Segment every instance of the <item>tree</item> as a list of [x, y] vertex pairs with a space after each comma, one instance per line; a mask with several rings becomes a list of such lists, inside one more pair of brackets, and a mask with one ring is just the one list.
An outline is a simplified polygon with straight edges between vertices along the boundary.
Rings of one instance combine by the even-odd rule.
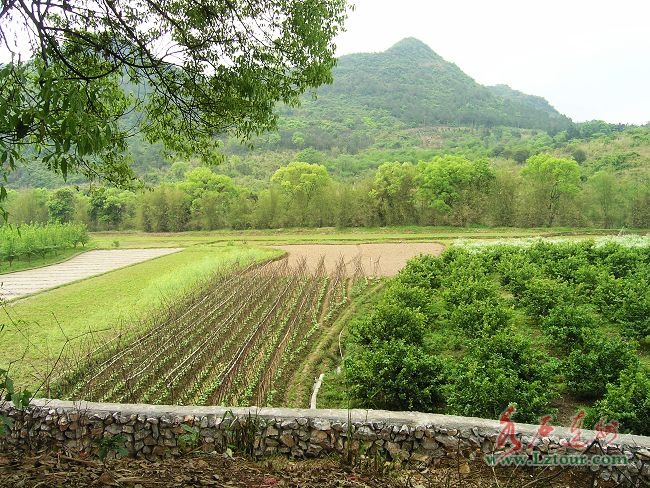
[[579, 148], [575, 148], [572, 152], [572, 156], [575, 161], [579, 164], [581, 164], [586, 161], [587, 157], [586, 153], [583, 149]]
[[635, 185], [632, 192], [632, 199], [631, 203], [630, 220], [633, 227], [644, 228], [650, 226], [650, 180], [646, 175], [642, 180]]
[[99, 229], [117, 229], [132, 215], [134, 206], [134, 194], [127, 191], [121, 191], [116, 188], [99, 188], [91, 191], [90, 196], [90, 218], [94, 226]]
[[590, 177], [587, 182], [587, 191], [588, 203], [592, 203], [588, 207], [594, 215], [595, 223], [606, 228], [611, 228], [621, 223], [620, 215], [623, 214], [622, 204], [624, 201], [623, 186], [616, 175], [612, 171], [606, 170], [601, 170]]
[[477, 219], [483, 210], [487, 192], [486, 191], [494, 180], [494, 172], [487, 160], [471, 161], [463, 157], [450, 155], [435, 158], [429, 162], [420, 163], [417, 167], [417, 180], [419, 184], [418, 193], [420, 198], [430, 206], [444, 214], [449, 214], [454, 224], [463, 226]]
[[168, 211], [166, 194], [168, 187], [162, 186], [150, 192], [144, 194], [141, 199], [139, 210], [139, 218], [142, 229], [146, 232], [162, 232], [169, 231]]
[[193, 224], [197, 228], [204, 230], [211, 230], [227, 226], [227, 217], [229, 213], [231, 204], [237, 195], [237, 189], [229, 177], [216, 174], [208, 167], [199, 167], [186, 173], [185, 180], [177, 186], [189, 195]]
[[209, 192], [224, 193], [236, 193], [236, 189], [230, 177], [214, 173], [210, 168], [204, 167], [199, 167], [185, 173], [185, 179], [178, 186], [184, 191], [194, 200], [201, 198], [204, 194]]
[[330, 209], [324, 204], [323, 197], [327, 188], [333, 183], [324, 165], [311, 164], [300, 162], [293, 162], [286, 166], [279, 168], [271, 178], [271, 183], [278, 186], [284, 198], [286, 223], [290, 225], [307, 225], [322, 226], [326, 215]]
[[[133, 176], [126, 157], [127, 139], [138, 128], [149, 142], [160, 141], [169, 150], [186, 154], [199, 152], [204, 160], [215, 160], [216, 134], [229, 133], [243, 139], [276, 126], [274, 106], [278, 101], [294, 106], [305, 91], [331, 81], [331, 69], [335, 62], [333, 40], [341, 29], [347, 13], [346, 0], [262, 0], [254, 2], [231, 0], [175, 1], [99, 0], [90, 4], [77, 0], [63, 2], [8, 0], [0, 8], [0, 38], [14, 54], [11, 61], [0, 68], [0, 149], [0, 177], [12, 172], [23, 159], [36, 155], [47, 167], [64, 175], [73, 171], [125, 185]], [[19, 32], [30, 38], [28, 60], [21, 59], [10, 40]]]
[[22, 190], [18, 192], [10, 191], [7, 205], [7, 209], [10, 216], [9, 222], [17, 224], [26, 223], [46, 223], [48, 220], [48, 211], [47, 204], [49, 191], [39, 188], [31, 189]]
[[75, 211], [76, 198], [73, 190], [69, 188], [61, 188], [54, 191], [50, 196], [47, 203], [47, 207], [49, 212], [50, 221], [61, 223], [66, 223], [72, 221]]
[[401, 225], [413, 223], [415, 215], [415, 209], [413, 203], [413, 198], [415, 191], [415, 179], [416, 175], [415, 168], [409, 163], [395, 163], [383, 163], [378, 169], [373, 182], [372, 196], [377, 202], [379, 219], [383, 225]]
[[521, 165], [522, 164], [529, 158], [530, 154], [529, 150], [523, 149], [519, 149], [514, 152], [512, 157], [516, 162], [516, 163]]
[[580, 171], [578, 163], [574, 159], [557, 158], [547, 154], [539, 154], [528, 159], [522, 173], [532, 193], [535, 214], [542, 218], [545, 225], [552, 226], [556, 220], [563, 200], [567, 200], [573, 197], [579, 191]]
[[512, 226], [515, 224], [517, 215], [517, 197], [520, 186], [520, 179], [519, 172], [510, 167], [500, 167], [495, 172], [495, 179], [489, 197], [489, 201], [488, 208], [490, 209], [492, 224], [498, 226]]

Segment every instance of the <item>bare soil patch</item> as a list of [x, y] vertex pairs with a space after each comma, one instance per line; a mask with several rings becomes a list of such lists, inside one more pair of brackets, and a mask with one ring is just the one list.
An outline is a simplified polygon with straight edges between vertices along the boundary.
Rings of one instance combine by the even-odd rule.
[[311, 244], [274, 246], [287, 252], [290, 264], [296, 264], [302, 259], [306, 259], [308, 266], [315, 268], [324, 255], [326, 269], [330, 271], [334, 270], [337, 262], [342, 258], [345, 262], [349, 273], [354, 273], [357, 259], [363, 269], [364, 274], [368, 276], [392, 276], [402, 269], [408, 260], [418, 255], [425, 254], [439, 255], [444, 249], [443, 244], [433, 243], [376, 243], [354, 244]]

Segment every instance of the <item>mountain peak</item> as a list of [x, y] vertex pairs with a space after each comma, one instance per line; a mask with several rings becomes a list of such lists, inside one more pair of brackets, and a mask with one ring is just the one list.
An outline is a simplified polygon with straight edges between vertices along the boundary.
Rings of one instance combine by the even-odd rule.
[[433, 60], [440, 57], [425, 43], [413, 37], [408, 37], [401, 40], [388, 49], [385, 53], [388, 53], [411, 58]]

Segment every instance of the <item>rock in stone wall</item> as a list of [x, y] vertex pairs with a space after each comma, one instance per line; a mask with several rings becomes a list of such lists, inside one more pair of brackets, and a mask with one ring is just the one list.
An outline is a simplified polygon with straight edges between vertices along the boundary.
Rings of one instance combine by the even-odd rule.
[[[323, 410], [256, 408], [240, 408], [137, 405], [41, 400], [34, 401], [26, 411], [15, 410], [8, 404], [0, 405], [0, 410], [14, 419], [12, 434], [1, 441], [7, 448], [27, 450], [47, 447], [71, 454], [96, 451], [98, 440], [108, 436], [121, 435], [129, 455], [153, 460], [180, 455], [195, 439], [202, 451], [223, 451], [226, 446], [234, 443], [258, 456], [281, 453], [297, 458], [314, 457], [334, 452], [344, 454], [350, 450], [418, 464], [434, 464], [444, 458], [461, 457], [472, 460], [487, 454], [504, 452], [509, 446], [497, 448], [497, 439], [501, 428], [498, 421], [412, 412], [394, 412], [367, 410]], [[618, 480], [624, 478], [650, 480], [650, 437], [620, 435], [601, 450], [596, 444], [586, 455], [590, 458], [599, 454], [626, 456], [627, 465], [614, 469], [610, 466], [590, 466], [601, 478]], [[571, 439], [575, 434], [564, 428], [556, 428], [552, 435], [537, 440], [526, 452], [536, 451], [545, 455], [577, 454], [581, 451], [562, 446], [561, 439]], [[516, 424], [516, 438], [526, 446], [537, 432], [537, 425]], [[583, 438], [593, 439], [597, 433], [583, 430]]]

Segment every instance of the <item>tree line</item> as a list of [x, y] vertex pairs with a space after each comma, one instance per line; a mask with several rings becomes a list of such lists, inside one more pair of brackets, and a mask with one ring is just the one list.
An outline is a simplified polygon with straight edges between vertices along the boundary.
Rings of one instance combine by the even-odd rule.
[[67, 222], [83, 222], [92, 230], [138, 229], [148, 232], [175, 232], [191, 230], [304, 227], [360, 227], [406, 225], [487, 226], [539, 227], [544, 226], [575, 226], [605, 228], [650, 228], [650, 179], [643, 171], [623, 176], [607, 167], [585, 177], [577, 160], [543, 153], [528, 158], [524, 164], [492, 163], [486, 158], [472, 159], [457, 155], [438, 156], [418, 163], [385, 162], [376, 171], [354, 181], [339, 181], [332, 177], [324, 165], [297, 161], [280, 167], [263, 187], [243, 186], [207, 167], [192, 168], [178, 175], [178, 179], [138, 192], [108, 187], [41, 189], [9, 191], [7, 205], [10, 223]]

